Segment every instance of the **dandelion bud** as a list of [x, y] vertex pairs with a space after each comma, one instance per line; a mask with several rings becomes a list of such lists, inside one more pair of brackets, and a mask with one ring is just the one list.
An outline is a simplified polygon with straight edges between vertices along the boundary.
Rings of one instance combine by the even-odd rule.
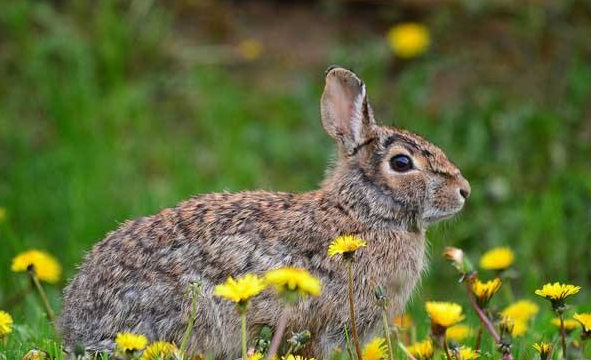
[[378, 306], [385, 308], [387, 304], [387, 293], [386, 288], [380, 285], [376, 285], [374, 290], [375, 294], [376, 301]]
[[502, 317], [499, 324], [501, 336], [503, 338], [504, 334], [508, 334], [508, 335], [512, 334], [515, 324], [514, 320], [511, 318], [507, 316], [502, 316]]
[[83, 343], [79, 342], [75, 344], [75, 345], [73, 348], [73, 355], [74, 355], [76, 359], [84, 358], [86, 354], [86, 351], [85, 346]]
[[24, 355], [23, 360], [44, 360], [49, 358], [48, 353], [42, 350], [38, 350], [34, 349], [30, 350]]
[[445, 256], [447, 260], [458, 263], [462, 263], [464, 258], [464, 253], [461, 249], [453, 247], [446, 247], [444, 251], [444, 256]]
[[512, 344], [512, 337], [515, 332], [517, 326], [516, 321], [511, 318], [507, 316], [502, 316], [499, 324], [500, 332], [500, 341], [498, 344], [498, 349], [502, 354], [510, 352]]
[[453, 247], [446, 247], [444, 251], [444, 257], [451, 262], [454, 267], [463, 275], [465, 275], [473, 272], [474, 270], [472, 265], [461, 249]]
[[547, 359], [550, 354], [551, 354], [553, 346], [549, 343], [542, 342], [533, 344], [534, 349], [540, 354], [540, 358], [543, 359]]
[[255, 351], [258, 353], [266, 354], [270, 346], [272, 335], [272, 328], [266, 325], [261, 328], [261, 329], [256, 340], [255, 345]]
[[295, 353], [303, 349], [310, 340], [311, 339], [311, 335], [310, 331], [306, 330], [296, 333], [292, 333], [292, 335], [288, 341], [292, 353]]
[[377, 300], [380, 301], [385, 300], [387, 299], [387, 295], [385, 287], [381, 286], [382, 285], [377, 285], [375, 288], [375, 295]]

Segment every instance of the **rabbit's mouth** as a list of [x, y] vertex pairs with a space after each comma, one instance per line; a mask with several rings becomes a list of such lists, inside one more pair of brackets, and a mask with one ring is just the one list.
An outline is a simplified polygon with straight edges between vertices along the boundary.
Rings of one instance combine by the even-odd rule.
[[424, 217], [424, 221], [428, 223], [433, 223], [445, 220], [448, 220], [452, 218], [456, 215], [456, 213], [452, 213], [450, 214], [435, 216], [430, 216]]
[[462, 210], [464, 202], [460, 204], [455, 208], [451, 209], [446, 209], [432, 208], [425, 210], [422, 216], [424, 221], [428, 223], [432, 223], [450, 219], [452, 218]]

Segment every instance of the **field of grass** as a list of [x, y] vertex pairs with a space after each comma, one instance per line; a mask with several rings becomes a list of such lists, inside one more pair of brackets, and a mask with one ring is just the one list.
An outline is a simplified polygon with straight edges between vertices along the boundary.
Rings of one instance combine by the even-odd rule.
[[[0, 340], [0, 358], [17, 359], [33, 347], [55, 352], [57, 338], [35, 293], [16, 296], [30, 285], [26, 276], [9, 271], [12, 257], [32, 247], [53, 253], [65, 269], [60, 284], [45, 287], [56, 312], [61, 308], [60, 291], [92, 245], [125, 220], [157, 212], [195, 194], [258, 188], [297, 192], [317, 188], [335, 148], [320, 126], [319, 103], [325, 68], [333, 63], [352, 68], [365, 80], [379, 123], [403, 127], [421, 134], [442, 148], [472, 183], [473, 193], [460, 217], [429, 230], [430, 268], [407, 310], [417, 322], [419, 339], [429, 331], [422, 303], [427, 300], [450, 300], [469, 307], [457, 274], [441, 255], [445, 245], [463, 248], [475, 262], [489, 247], [510, 246], [516, 254], [512, 287], [515, 299], [527, 298], [537, 302], [541, 309], [528, 334], [515, 340], [516, 355], [533, 358], [532, 342], [558, 339], [549, 304], [533, 292], [547, 282], [559, 281], [583, 286], [581, 292], [573, 297], [571, 313], [590, 310], [590, 34], [589, 3], [584, 1], [547, 1], [544, 5], [514, 1], [451, 2], [413, 8], [334, 6], [328, 1], [289, 5], [300, 15], [313, 12], [332, 23], [322, 37], [301, 29], [279, 42], [287, 46], [271, 46], [264, 28], [252, 30], [272, 18], [251, 7], [248, 17], [237, 20], [229, 3], [184, 1], [172, 3], [146, 0], [93, 2], [13, 0], [0, 6], [0, 207], [6, 211], [0, 222], [0, 309], [11, 313], [17, 325], [4, 346]], [[387, 45], [384, 31], [398, 21], [422, 21], [431, 30], [432, 46], [422, 57], [408, 61], [397, 60]], [[263, 42], [259, 56], [240, 56], [237, 44], [249, 36]], [[503, 290], [492, 305], [502, 309], [509, 301]], [[491, 358], [500, 358], [487, 338], [483, 345]], [[294, 44], [313, 50], [314, 54], [295, 54]], [[467, 309], [467, 323], [477, 325], [475, 314]], [[284, 7], [274, 0], [262, 6]]]

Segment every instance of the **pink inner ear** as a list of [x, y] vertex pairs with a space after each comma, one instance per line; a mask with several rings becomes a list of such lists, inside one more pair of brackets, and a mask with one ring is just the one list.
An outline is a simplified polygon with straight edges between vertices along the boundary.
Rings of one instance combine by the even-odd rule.
[[336, 127], [343, 132], [347, 133], [351, 131], [349, 121], [353, 113], [354, 99], [357, 95], [352, 93], [351, 84], [342, 84], [346, 82], [338, 77], [330, 80], [331, 81], [329, 85], [331, 104], [336, 123]]
[[363, 113], [362, 108], [365, 104], [366, 96], [366, 90], [361, 80], [356, 77], [351, 71], [341, 69], [335, 69], [328, 73], [326, 79], [326, 84], [323, 95], [321, 99], [321, 111], [323, 127], [331, 137], [342, 144], [349, 151], [351, 148], [364, 139], [366, 132], [370, 130], [366, 128], [375, 124], [370, 115]]

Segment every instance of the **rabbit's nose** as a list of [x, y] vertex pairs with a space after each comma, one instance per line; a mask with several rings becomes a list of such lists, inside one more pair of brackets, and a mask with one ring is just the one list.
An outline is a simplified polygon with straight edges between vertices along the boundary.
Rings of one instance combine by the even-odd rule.
[[466, 200], [470, 195], [471, 191], [471, 187], [469, 183], [463, 176], [459, 175], [458, 180], [458, 189], [461, 196]]

